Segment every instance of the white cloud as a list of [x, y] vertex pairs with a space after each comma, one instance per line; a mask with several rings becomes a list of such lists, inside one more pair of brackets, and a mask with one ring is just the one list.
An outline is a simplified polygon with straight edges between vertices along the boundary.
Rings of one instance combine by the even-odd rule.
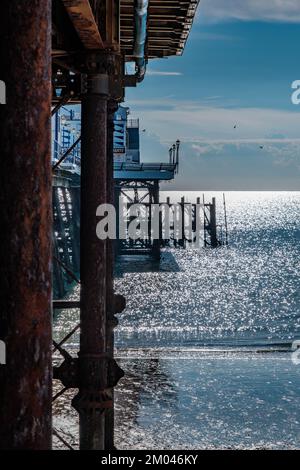
[[218, 154], [222, 151], [224, 147], [224, 143], [222, 142], [214, 142], [205, 141], [201, 142], [198, 142], [192, 143], [191, 147], [195, 153], [196, 156], [204, 156], [209, 155], [213, 152], [214, 154]]
[[223, 41], [221, 42], [228, 41], [234, 41], [241, 40], [241, 37], [226, 35], [227, 34], [222, 34], [204, 31], [203, 32], [200, 28], [199, 30], [193, 30], [193, 39], [198, 39], [202, 41]]
[[246, 155], [258, 155], [262, 158], [272, 157], [274, 164], [284, 166], [294, 166], [298, 169], [300, 169], [300, 139], [265, 139], [256, 140], [254, 139], [243, 140], [220, 140], [202, 141], [190, 143], [185, 143], [183, 144], [189, 146], [197, 157], [205, 157], [209, 158], [221, 155], [225, 157], [229, 155], [239, 155], [242, 159], [246, 153]]
[[[231, 142], [219, 142], [183, 143], [180, 153], [180, 171], [172, 185], [172, 189], [183, 190], [235, 190], [300, 190], [300, 165], [299, 144], [288, 140], [287, 143], [265, 143], [262, 150], [255, 140], [241, 143]], [[170, 189], [164, 186], [163, 189]]]
[[193, 144], [209, 146], [214, 146], [233, 145], [237, 146], [246, 145], [250, 146], [251, 145], [263, 145], [267, 146], [269, 144], [284, 144], [282, 145], [295, 144], [300, 145], [300, 138], [295, 138], [291, 139], [287, 138], [276, 139], [264, 138], [252, 139], [203, 139], [199, 140], [195, 139], [186, 139], [188, 140], [183, 139], [182, 142], [188, 142], [186, 143], [192, 142]]
[[180, 72], [166, 71], [161, 71], [157, 70], [147, 69], [147, 76], [179, 76], [184, 75]]
[[271, 21], [296, 23], [300, 22], [300, 9], [299, 0], [201, 0], [198, 11], [198, 19], [202, 16], [211, 21], [225, 21], [231, 19], [248, 21], [253, 20]]
[[[291, 110], [247, 108], [217, 107], [213, 101], [211, 107], [200, 102], [180, 101], [169, 98], [157, 100], [137, 100], [129, 103], [134, 114], [141, 117], [143, 127], [148, 131], [141, 135], [142, 160], [147, 161], [168, 161], [168, 148], [178, 137], [182, 142], [180, 155], [180, 173], [171, 185], [172, 189], [183, 190], [189, 189], [194, 190], [300, 190], [300, 107], [291, 107]], [[163, 185], [163, 189], [170, 189], [170, 185]]]
[[160, 137], [161, 142], [172, 142], [178, 138], [184, 141], [196, 143], [203, 140], [212, 142], [221, 141], [240, 143], [262, 142], [285, 143], [289, 140], [300, 144], [300, 106], [290, 111], [286, 110], [263, 108], [237, 108], [217, 106], [213, 100], [211, 105], [201, 102], [181, 101], [169, 99], [159, 100], [132, 100], [128, 103], [133, 113], [142, 117], [143, 126]]

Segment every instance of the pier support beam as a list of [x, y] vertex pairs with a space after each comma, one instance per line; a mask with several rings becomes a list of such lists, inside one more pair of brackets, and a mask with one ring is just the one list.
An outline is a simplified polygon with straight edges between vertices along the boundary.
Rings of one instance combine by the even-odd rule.
[[216, 199], [214, 196], [212, 199], [212, 203], [210, 207], [210, 220], [211, 240], [211, 246], [215, 248], [216, 247], [219, 245], [217, 237], [217, 228], [216, 223], [217, 225], [216, 218]]
[[107, 201], [107, 121], [108, 79], [107, 75], [89, 74], [87, 80], [87, 92], [82, 99], [81, 194], [80, 258], [81, 280], [81, 328], [79, 362], [79, 392], [73, 400], [73, 405], [80, 414], [80, 450], [104, 450], [104, 442], [105, 410], [110, 404], [107, 400], [105, 391], [107, 387], [106, 334], [106, 242], [97, 238], [96, 233], [97, 218], [96, 213], [97, 207]]
[[117, 91], [111, 76], [115, 77], [121, 57], [104, 52], [86, 57], [87, 74], [86, 91], [82, 98], [81, 195], [80, 258], [81, 282], [81, 325], [78, 384], [79, 391], [73, 400], [73, 406], [80, 414], [80, 450], [104, 450], [112, 442], [113, 428], [108, 436], [108, 423], [114, 424], [107, 417], [112, 416], [113, 398], [113, 388], [123, 374], [113, 359], [113, 343], [111, 337], [110, 308], [109, 301], [112, 295], [112, 259], [111, 246], [107, 240], [97, 239], [96, 228], [99, 219], [96, 215], [97, 207], [102, 204], [110, 202], [112, 197], [112, 162], [108, 156], [108, 102], [112, 91]]
[[0, 365], [0, 449], [51, 449], [51, 345], [51, 226], [52, 220], [51, 191], [50, 140], [51, 86], [50, 71], [51, 21], [51, 0], [33, 0], [27, 3], [16, 0], [6, 0], [1, 3], [0, 29], [1, 33], [0, 50], [1, 73], [0, 78], [6, 85], [6, 104], [0, 106], [1, 177], [0, 182], [1, 232], [0, 253], [0, 339], [6, 343], [6, 365]]
[[216, 205], [216, 197], [212, 198], [212, 203], [205, 203], [203, 195], [204, 220], [204, 243], [205, 247], [209, 246], [213, 248], [219, 247], [221, 243], [218, 239], [217, 232]]
[[[114, 249], [115, 241], [108, 239], [107, 242], [107, 257], [106, 255], [107, 269], [106, 300], [107, 306], [107, 322], [106, 326], [107, 334], [107, 343], [106, 347], [108, 356], [112, 359], [114, 354], [114, 329], [118, 323], [115, 316], [114, 293], [114, 285], [113, 281], [114, 275]], [[113, 100], [108, 101], [107, 130], [107, 203], [114, 205], [114, 189], [113, 166], [113, 150], [114, 114], [118, 108], [118, 103]], [[105, 449], [108, 450], [114, 449], [114, 408], [113, 406], [106, 411], [105, 424]], [[114, 391], [112, 387], [111, 392], [111, 398], [113, 404], [114, 402]]]
[[[161, 241], [160, 239], [157, 239], [153, 240], [153, 255], [155, 259], [160, 260], [160, 249]], [[153, 187], [152, 198], [154, 204], [159, 204], [159, 183], [158, 181], [154, 181]], [[161, 214], [160, 216], [160, 227], [161, 225]], [[159, 228], [159, 233], [161, 233], [161, 228]]]

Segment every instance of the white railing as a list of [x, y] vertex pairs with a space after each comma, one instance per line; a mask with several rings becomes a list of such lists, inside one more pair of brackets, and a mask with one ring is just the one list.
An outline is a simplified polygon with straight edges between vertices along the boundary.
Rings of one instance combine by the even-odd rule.
[[127, 122], [127, 128], [139, 128], [139, 119], [128, 119]]

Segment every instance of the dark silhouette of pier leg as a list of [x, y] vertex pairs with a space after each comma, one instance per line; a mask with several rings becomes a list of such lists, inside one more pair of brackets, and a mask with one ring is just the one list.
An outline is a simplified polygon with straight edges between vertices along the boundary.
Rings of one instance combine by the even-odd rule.
[[50, 64], [51, 24], [50, 0], [32, 0], [26, 3], [15, 0], [5, 0], [1, 5], [1, 43], [0, 47], [1, 79], [6, 82], [7, 103], [0, 106], [1, 175], [0, 188], [1, 228], [0, 257], [0, 339], [6, 342], [7, 364], [0, 367], [0, 449], [51, 449], [51, 443], [51, 298], [51, 230], [52, 218], [51, 195], [50, 134], [51, 91]]
[[114, 186], [114, 204], [116, 212], [116, 239], [114, 243], [114, 252], [115, 256], [119, 255], [121, 251], [121, 241], [119, 238], [120, 219], [119, 215], [120, 205], [119, 203], [121, 192], [119, 185], [119, 184], [115, 179]]
[[108, 203], [112, 196], [111, 162], [108, 158], [107, 152], [108, 146], [108, 102], [110, 95], [110, 73], [117, 74], [119, 57], [104, 52], [91, 57], [87, 57], [87, 91], [82, 100], [82, 136], [81, 181], [81, 244], [80, 248], [81, 294], [81, 328], [79, 362], [79, 390], [73, 401], [73, 405], [80, 415], [80, 450], [103, 450], [108, 445], [106, 439], [107, 413], [113, 406], [113, 394], [112, 389], [123, 374], [112, 357], [112, 350], [113, 340], [106, 335], [111, 332], [110, 317], [110, 310], [108, 304], [108, 292], [111, 299], [112, 281], [112, 267], [108, 265], [112, 258], [107, 240], [97, 239], [96, 228], [99, 219], [96, 215], [97, 206]]
[[[157, 239], [153, 240], [153, 255], [155, 259], [159, 260], [160, 258], [160, 248], [161, 242], [160, 237]], [[152, 193], [152, 200], [154, 204], [159, 204], [159, 183], [158, 181], [154, 181]], [[160, 236], [161, 234], [161, 214], [159, 222], [160, 224], [159, 231]]]
[[108, 404], [105, 391], [107, 387], [106, 335], [106, 272], [107, 268], [106, 251], [106, 241], [99, 240], [96, 235], [96, 227], [97, 223], [96, 210], [99, 205], [107, 202], [107, 183], [106, 179], [107, 165], [107, 101], [108, 97], [107, 80], [107, 75], [89, 74], [87, 84], [88, 90], [82, 101], [82, 133], [81, 186], [81, 245], [80, 249], [81, 257], [81, 332], [79, 362], [79, 392], [72, 402], [80, 416], [80, 449], [100, 450], [104, 448], [105, 408]]
[[215, 247], [219, 246], [217, 235], [216, 216], [216, 199], [214, 198], [212, 198], [212, 203], [210, 206], [210, 230], [211, 246], [215, 248]]
[[[221, 245], [218, 239], [217, 231], [216, 208], [216, 199], [212, 197], [212, 203], [205, 203], [203, 198], [204, 220], [204, 241], [205, 247], [209, 246], [213, 249]], [[208, 213], [207, 211], [208, 208]]]
[[185, 235], [185, 198], [183, 197], [182, 196], [180, 204], [181, 210], [181, 235], [180, 246], [183, 248], [185, 248], [186, 244]]
[[[106, 255], [107, 268], [106, 299], [107, 307], [107, 325], [106, 323], [107, 333], [106, 335], [107, 339], [107, 354], [112, 360], [114, 352], [114, 329], [118, 323], [115, 316], [114, 301], [114, 287], [113, 283], [114, 269], [114, 240], [107, 239], [107, 257]], [[114, 113], [117, 109], [119, 105], [113, 100], [109, 100], [108, 105], [107, 140], [107, 202], [114, 205], [114, 191], [113, 168], [113, 139], [114, 125], [113, 121]], [[110, 407], [106, 412], [105, 423], [105, 449], [114, 449], [114, 407]], [[114, 401], [114, 393], [113, 388], [110, 390], [112, 403]]]

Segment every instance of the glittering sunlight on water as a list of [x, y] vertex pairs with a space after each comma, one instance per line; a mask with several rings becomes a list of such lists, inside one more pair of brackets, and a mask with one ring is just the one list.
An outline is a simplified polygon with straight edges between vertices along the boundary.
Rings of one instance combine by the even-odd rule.
[[[145, 260], [131, 259], [131, 273], [122, 272], [116, 283], [119, 291], [127, 295], [127, 308], [117, 332], [117, 343], [121, 346], [197, 346], [209, 344], [252, 344], [289, 343], [300, 331], [300, 294], [298, 289], [299, 275], [300, 235], [300, 195], [266, 193], [254, 194], [232, 193], [227, 196], [230, 244], [228, 248], [191, 250], [173, 250], [163, 253], [159, 269], [143, 272]], [[189, 201], [194, 201], [197, 196], [187, 192]], [[223, 216], [221, 205], [218, 212], [222, 222]]]
[[[300, 446], [300, 368], [291, 362], [290, 346], [292, 341], [300, 338], [300, 304], [299, 281], [300, 237], [300, 193], [235, 193], [226, 193], [229, 231], [229, 246], [215, 249], [186, 250], [174, 249], [164, 251], [160, 264], [141, 257], [124, 258], [116, 267], [116, 290], [127, 297], [127, 309], [119, 316], [120, 324], [116, 330], [116, 354], [126, 374], [116, 389], [116, 444], [119, 449], [148, 448], [295, 448]], [[77, 428], [76, 413], [68, 411], [67, 399], [62, 397], [58, 403], [57, 426], [67, 438], [72, 430]], [[59, 339], [78, 322], [78, 312], [60, 312], [55, 322], [55, 336]], [[216, 195], [218, 202], [218, 223], [223, 223], [222, 193], [206, 193], [207, 200]], [[178, 202], [183, 193], [161, 193], [162, 202], [169, 195], [173, 202]], [[77, 334], [69, 342], [69, 349], [76, 353], [79, 338]], [[185, 197], [191, 203], [201, 194], [186, 192]]]

